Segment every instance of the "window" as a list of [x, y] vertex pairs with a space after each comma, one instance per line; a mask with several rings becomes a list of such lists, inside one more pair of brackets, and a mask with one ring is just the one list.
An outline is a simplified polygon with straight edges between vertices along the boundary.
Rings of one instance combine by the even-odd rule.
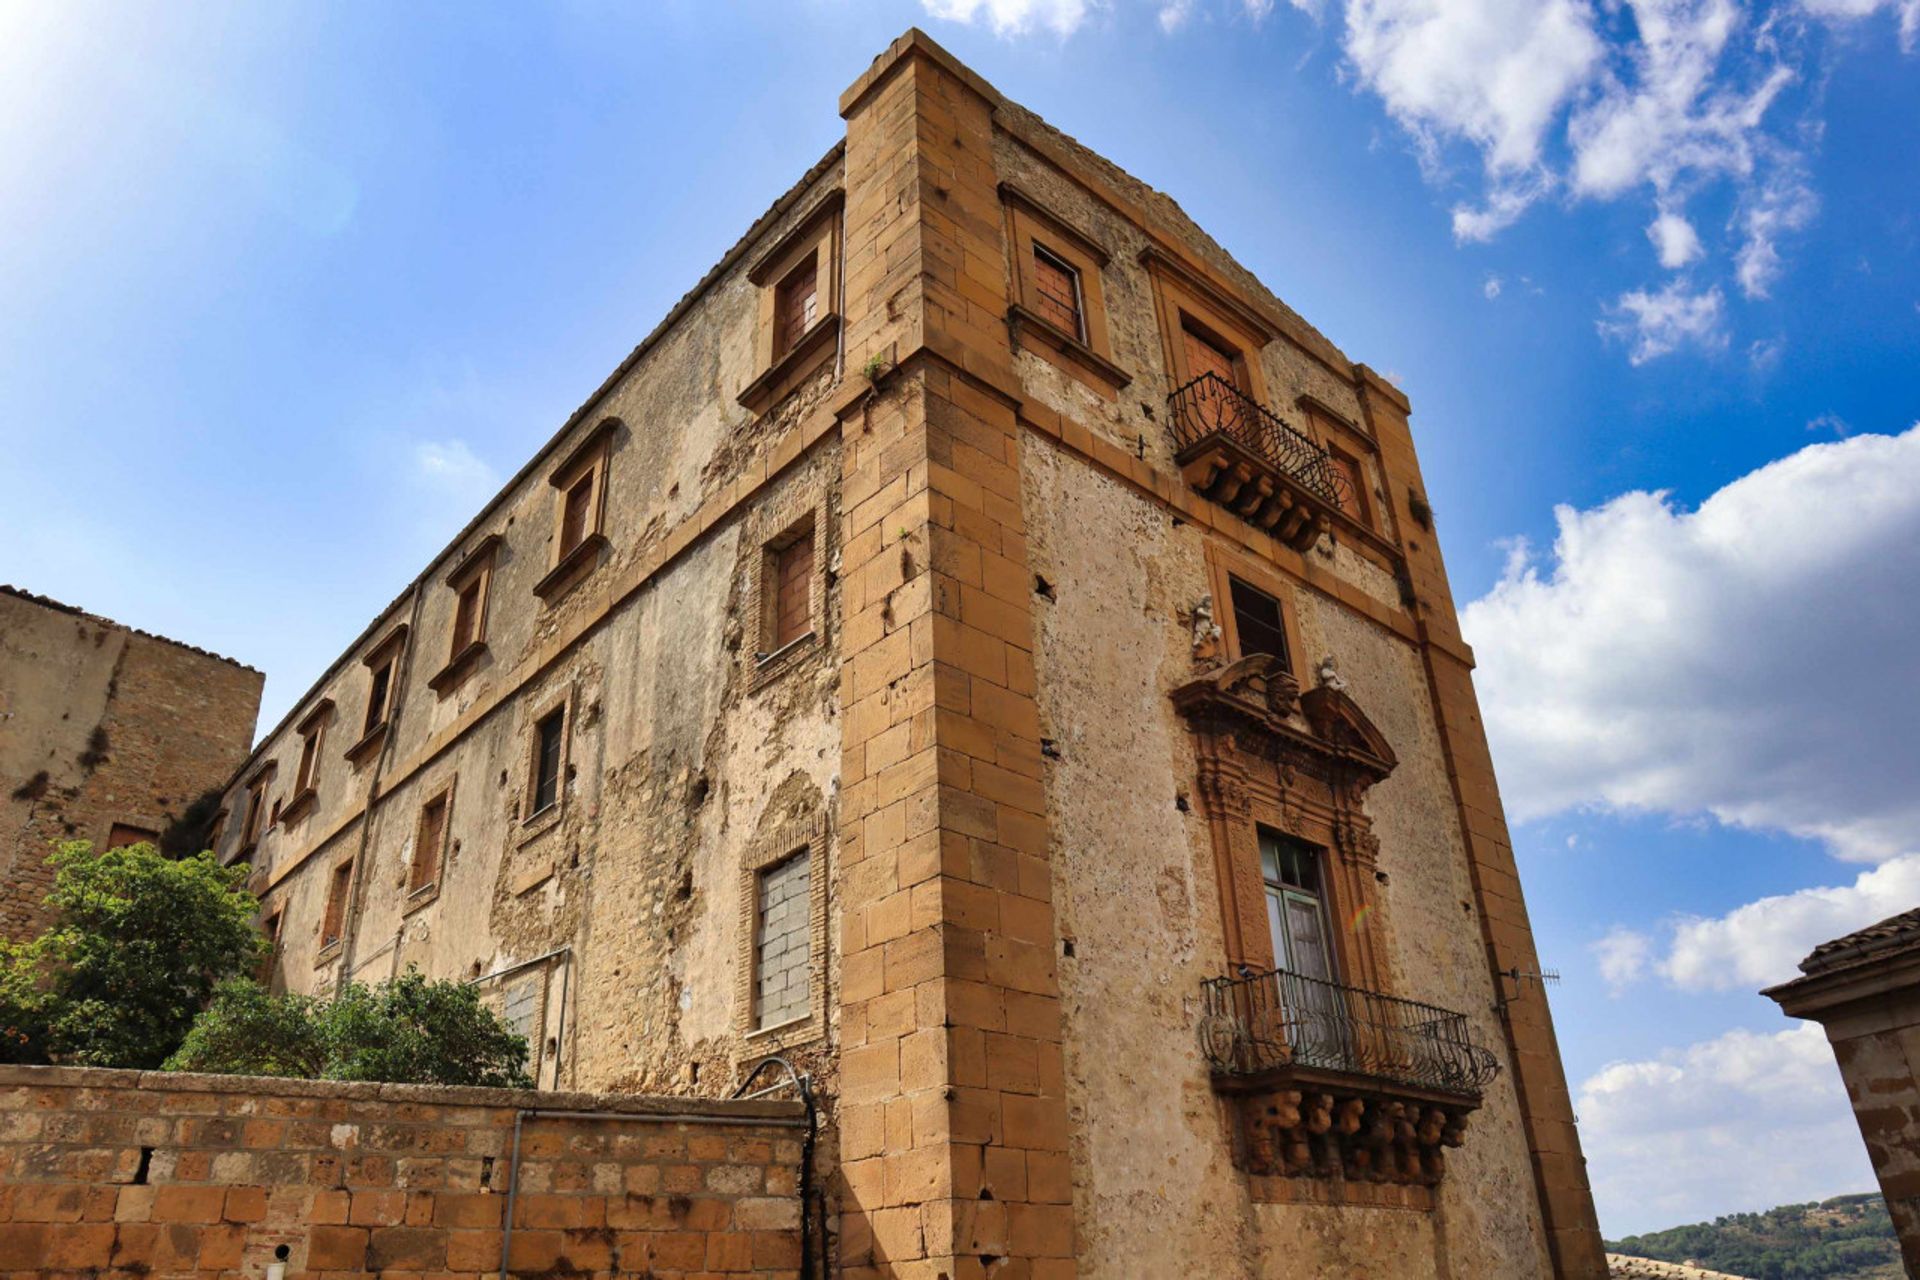
[[818, 318], [818, 258], [810, 257], [785, 277], [777, 287], [775, 303], [776, 330], [774, 352], [776, 358], [792, 351]]
[[814, 565], [813, 529], [809, 528], [772, 553], [772, 616], [771, 651], [777, 652], [811, 632], [811, 582]]
[[563, 559], [577, 549], [586, 538], [596, 476], [592, 470], [578, 479], [567, 489], [564, 497], [560, 533], [559, 554]]
[[754, 953], [754, 1026], [760, 1030], [805, 1017], [809, 1007], [811, 914], [810, 851], [805, 849], [758, 872], [756, 878]]
[[1244, 658], [1255, 654], [1268, 654], [1278, 658], [1283, 669], [1291, 670], [1284, 620], [1279, 602], [1276, 598], [1249, 585], [1236, 577], [1229, 577], [1230, 596], [1240, 657]]
[[388, 705], [395, 659], [389, 658], [371, 671], [367, 705], [363, 733], [370, 733], [386, 723]]
[[1259, 837], [1269, 923], [1276, 967], [1303, 977], [1331, 983], [1337, 979], [1326, 919], [1318, 850], [1262, 828]]
[[251, 849], [271, 824], [265, 821], [267, 802], [266, 790], [270, 777], [270, 772], [263, 772], [247, 784], [246, 812], [243, 824], [241, 844], [243, 850]]
[[477, 577], [458, 589], [452, 644], [454, 652], [458, 653], [481, 640], [484, 615], [483, 593], [485, 586], [484, 577]]
[[315, 722], [302, 733], [303, 740], [300, 761], [296, 776], [295, 795], [301, 795], [314, 788], [317, 773], [319, 748], [322, 737], [323, 725]]
[[106, 848], [110, 850], [141, 843], [155, 844], [158, 839], [158, 832], [127, 824], [115, 823], [111, 826]]
[[346, 860], [334, 868], [330, 882], [321, 936], [322, 949], [338, 944], [344, 936], [344, 927], [353, 872], [353, 860]]
[[540, 815], [559, 801], [564, 750], [565, 706], [554, 710], [536, 723], [534, 738], [531, 789], [532, 802], [529, 817]]
[[1352, 519], [1363, 524], [1369, 524], [1362, 469], [1355, 459], [1337, 449], [1328, 450], [1328, 470], [1336, 502], [1342, 512]]
[[1189, 318], [1183, 316], [1181, 336], [1185, 355], [1187, 381], [1209, 374], [1216, 376], [1230, 388], [1240, 388], [1237, 353], [1220, 340], [1215, 338]]
[[1078, 340], [1084, 339], [1079, 273], [1057, 254], [1036, 243], [1033, 250], [1035, 310], [1043, 318]]
[[408, 893], [417, 893], [437, 884], [443, 857], [449, 822], [451, 793], [449, 789], [434, 796], [422, 808], [408, 877]]
[[534, 593], [551, 603], [584, 578], [600, 562], [595, 552], [606, 543], [602, 533], [607, 466], [611, 445], [621, 420], [608, 416], [589, 432], [552, 471], [548, 479], [556, 491], [552, 566], [534, 586]]

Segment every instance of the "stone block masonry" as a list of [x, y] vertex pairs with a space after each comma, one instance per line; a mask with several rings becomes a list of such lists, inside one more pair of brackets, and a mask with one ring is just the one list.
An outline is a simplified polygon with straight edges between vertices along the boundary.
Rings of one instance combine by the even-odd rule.
[[806, 1120], [799, 1102], [739, 1102], [258, 1079], [37, 1067], [0, 1067], [0, 1277], [260, 1277], [278, 1259], [289, 1277], [469, 1280], [501, 1274], [509, 1200], [514, 1211], [507, 1274], [520, 1276], [793, 1277], [801, 1271], [799, 1175]]

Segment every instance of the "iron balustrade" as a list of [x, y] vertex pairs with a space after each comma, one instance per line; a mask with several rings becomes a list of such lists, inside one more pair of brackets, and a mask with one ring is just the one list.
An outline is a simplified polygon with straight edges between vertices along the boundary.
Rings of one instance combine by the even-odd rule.
[[1217, 374], [1208, 372], [1190, 380], [1169, 397], [1177, 453], [1181, 454], [1215, 436], [1224, 436], [1286, 476], [1329, 506], [1343, 509], [1341, 490], [1345, 478], [1337, 476], [1324, 449]]
[[1496, 1057], [1476, 1041], [1466, 1016], [1443, 1008], [1279, 970], [1204, 981], [1205, 1015], [1201, 1025], [1202, 1044], [1216, 1073], [1246, 1075], [1284, 1067], [1313, 1068], [1473, 1098], [1500, 1070]]

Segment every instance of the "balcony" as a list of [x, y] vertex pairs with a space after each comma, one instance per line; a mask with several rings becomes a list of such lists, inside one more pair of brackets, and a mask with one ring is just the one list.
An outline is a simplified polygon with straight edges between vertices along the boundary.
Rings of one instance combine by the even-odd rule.
[[1169, 398], [1177, 460], [1190, 487], [1300, 552], [1310, 548], [1327, 528], [1332, 513], [1341, 507], [1340, 482], [1323, 449], [1218, 375], [1205, 372], [1175, 391]]
[[1253, 1174], [1285, 1178], [1318, 1178], [1346, 1184], [1394, 1184], [1407, 1188], [1434, 1187], [1444, 1175], [1445, 1149], [1462, 1144], [1468, 1114], [1480, 1105], [1482, 1089], [1498, 1074], [1499, 1061], [1476, 1039], [1465, 1015], [1385, 994], [1276, 971], [1206, 981], [1200, 1037], [1218, 1092], [1231, 1098], [1236, 1117], [1235, 1163]]

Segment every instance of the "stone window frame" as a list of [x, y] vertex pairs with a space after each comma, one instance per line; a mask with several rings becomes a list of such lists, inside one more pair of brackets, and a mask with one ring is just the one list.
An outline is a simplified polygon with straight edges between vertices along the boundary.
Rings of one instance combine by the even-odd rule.
[[[827, 639], [828, 576], [833, 548], [829, 501], [824, 484], [789, 485], [757, 508], [748, 531], [757, 548], [748, 558], [745, 598], [752, 608], [748, 661], [751, 668], [750, 691], [756, 691], [802, 663], [810, 655], [823, 649]], [[782, 647], [773, 648], [776, 601], [774, 567], [779, 551], [807, 531], [814, 539], [809, 606], [810, 630]]]
[[[525, 718], [525, 771], [520, 804], [518, 845], [523, 846], [536, 840], [561, 822], [567, 807], [571, 762], [571, 742], [576, 725], [576, 691], [572, 684], [541, 702], [531, 704], [534, 708]], [[539, 726], [556, 712], [562, 714], [556, 795], [553, 803], [537, 812], [531, 809], [536, 789], [539, 763]]]
[[1317, 397], [1304, 392], [1296, 397], [1295, 404], [1305, 421], [1308, 434], [1331, 454], [1340, 454], [1352, 464], [1359, 479], [1359, 496], [1363, 514], [1360, 519], [1337, 507], [1333, 509], [1354, 529], [1365, 535], [1363, 542], [1388, 557], [1384, 562], [1391, 569], [1399, 565], [1387, 527], [1388, 504], [1384, 497], [1384, 471], [1374, 439], [1364, 427]]
[[[322, 911], [316, 933], [318, 945], [314, 963], [316, 968], [323, 967], [338, 958], [342, 952], [352, 906], [353, 885], [357, 869], [355, 855], [349, 854], [330, 862]], [[337, 925], [338, 933], [329, 939], [328, 929]]]
[[[734, 1024], [749, 1056], [787, 1050], [825, 1037], [828, 1008], [827, 922], [828, 828], [824, 814], [785, 822], [757, 838], [742, 855], [738, 876], [738, 932]], [[755, 991], [758, 976], [755, 940], [760, 873], [803, 852], [809, 857], [808, 1008], [804, 1016], [765, 1028], [755, 1027]]]
[[[449, 655], [446, 663], [427, 683], [443, 699], [462, 684], [488, 650], [487, 641], [491, 591], [498, 549], [503, 540], [498, 534], [487, 534], [460, 560], [443, 580], [452, 593], [449, 629]], [[472, 637], [465, 645], [460, 644], [457, 626], [460, 599], [471, 586], [477, 586], [477, 604]]]
[[[397, 698], [402, 658], [405, 652], [409, 626], [401, 622], [366, 653], [361, 662], [368, 672], [368, 696], [363, 718], [363, 735], [343, 753], [350, 763], [359, 766], [376, 753], [390, 730]], [[387, 672], [384, 694], [375, 706], [375, 697], [382, 668]]]
[[[547, 572], [532, 589], [548, 605], [554, 604], [603, 562], [609, 542], [603, 530], [613, 442], [623, 424], [617, 416], [603, 418], [549, 474], [549, 484], [555, 489], [551, 563]], [[567, 506], [571, 494], [583, 483], [587, 488], [589, 503], [580, 540], [571, 547], [564, 547]]]
[[1264, 408], [1268, 406], [1266, 378], [1260, 353], [1278, 336], [1258, 314], [1206, 280], [1183, 263], [1154, 247], [1143, 251], [1140, 258], [1152, 282], [1156, 316], [1171, 391], [1176, 391], [1196, 377], [1189, 369], [1182, 332], [1191, 323], [1201, 334], [1234, 351], [1240, 392]]
[[[1131, 382], [1133, 376], [1113, 362], [1102, 276], [1111, 256], [1099, 242], [1047, 208], [1017, 185], [1003, 181], [998, 188], [1003, 207], [1014, 297], [1006, 316], [1016, 350], [1031, 350], [1110, 401]], [[1035, 266], [1036, 252], [1043, 252], [1072, 270], [1077, 279], [1082, 334], [1071, 334], [1047, 318], [1039, 302]]]
[[1222, 650], [1228, 663], [1244, 657], [1231, 598], [1230, 579], [1236, 578], [1275, 599], [1278, 604], [1288, 647], [1289, 672], [1297, 681], [1306, 678], [1302, 668], [1307, 660], [1298, 622], [1294, 581], [1271, 566], [1213, 541], [1207, 541], [1205, 548], [1205, 562], [1215, 621], [1222, 631]]
[[300, 754], [292, 795], [285, 801], [279, 816], [281, 820], [291, 822], [300, 818], [317, 803], [317, 783], [323, 761], [327, 730], [335, 704], [331, 698], [323, 698], [295, 726], [295, 732], [301, 740]]
[[[453, 835], [457, 774], [448, 777], [445, 783], [431, 792], [421, 804], [416, 817], [413, 842], [401, 882], [404, 895], [402, 916], [409, 915], [438, 899], [447, 875], [449, 864], [458, 844]], [[428, 811], [434, 804], [443, 802], [445, 806], [432, 879], [418, 884], [420, 858]]]
[[[747, 272], [747, 280], [758, 290], [753, 367], [760, 372], [738, 395], [738, 402], [758, 416], [767, 413], [837, 353], [843, 306], [840, 266], [844, 253], [844, 190], [837, 187], [818, 200]], [[809, 257], [814, 261], [817, 314], [815, 321], [784, 350], [778, 349], [780, 288]]]

